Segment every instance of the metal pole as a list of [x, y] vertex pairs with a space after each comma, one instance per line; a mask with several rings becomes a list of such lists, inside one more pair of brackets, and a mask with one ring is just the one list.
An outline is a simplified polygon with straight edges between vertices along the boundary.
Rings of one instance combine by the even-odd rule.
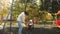
[[27, 4], [27, 0], [25, 0], [25, 10], [23, 11], [26, 11]]
[[[6, 23], [8, 18], [11, 13], [14, 0], [12, 0], [12, 3], [10, 9], [4, 22], [3, 28], [1, 32], [0, 33], [1, 34], [3, 34]], [[11, 28], [11, 26], [9, 27]], [[11, 31], [11, 29], [9, 30]]]
[[10, 10], [10, 31], [12, 34], [12, 12], [14, 0], [12, 0], [12, 2]]

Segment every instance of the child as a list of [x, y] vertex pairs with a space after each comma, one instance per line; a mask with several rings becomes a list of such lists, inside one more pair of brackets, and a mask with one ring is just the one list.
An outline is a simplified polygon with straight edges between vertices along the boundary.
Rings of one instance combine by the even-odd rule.
[[33, 20], [29, 20], [28, 27], [29, 32], [31, 29], [32, 31], [33, 25]]

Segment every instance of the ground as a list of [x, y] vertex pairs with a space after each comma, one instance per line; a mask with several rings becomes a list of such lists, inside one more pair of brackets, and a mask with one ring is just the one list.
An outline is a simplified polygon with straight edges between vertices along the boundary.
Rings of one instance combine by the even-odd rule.
[[[25, 30], [27, 29], [25, 28], [24, 27], [22, 33], [25, 34], [60, 34], [59, 30], [55, 27], [50, 29], [46, 28], [33, 28], [32, 31]], [[16, 27], [12, 28], [12, 32], [10, 33], [10, 29], [8, 28], [6, 28], [3, 34], [14, 34], [18, 34], [18, 29], [19, 28]]]

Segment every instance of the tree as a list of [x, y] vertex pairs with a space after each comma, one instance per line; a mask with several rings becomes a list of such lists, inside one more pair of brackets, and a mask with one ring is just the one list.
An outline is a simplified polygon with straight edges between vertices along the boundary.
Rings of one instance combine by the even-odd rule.
[[[30, 2], [28, 4], [27, 2], [26, 11], [30, 12], [29, 13], [29, 19], [33, 18], [34, 17], [38, 17], [39, 15], [39, 6], [36, 4], [34, 4]], [[18, 0], [19, 1], [16, 1], [15, 0], [13, 9], [12, 14], [13, 14], [15, 18], [17, 18], [19, 14], [23, 11], [25, 11], [25, 3], [22, 3], [22, 2]]]
[[20, 0], [16, 0], [15, 2], [14, 0], [14, 4], [12, 14], [15, 18], [16, 19], [21, 12], [24, 11], [24, 7], [23, 3], [20, 2]]
[[[11, 3], [10, 1], [5, 0], [1, 0], [0, 3], [0, 14], [3, 14], [4, 17], [8, 14]], [[3, 2], [4, 2], [4, 3], [3, 4]]]

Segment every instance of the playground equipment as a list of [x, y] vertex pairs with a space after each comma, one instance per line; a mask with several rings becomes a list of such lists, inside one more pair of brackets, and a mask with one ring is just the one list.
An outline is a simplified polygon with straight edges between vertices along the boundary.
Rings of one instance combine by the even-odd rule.
[[12, 25], [12, 14], [11, 14], [12, 12], [12, 11], [14, 0], [12, 0], [12, 3], [10, 9], [8, 13], [5, 21], [4, 22], [3, 28], [1, 32], [0, 33], [1, 34], [3, 34], [6, 23], [9, 15], [11, 15], [10, 17], [10, 31], [11, 33]]
[[[6, 23], [8, 19], [9, 15], [11, 15], [10, 18], [10, 32], [13, 32], [12, 31], [12, 12], [14, 0], [12, 0], [12, 1], [9, 11], [5, 20], [4, 19], [4, 23], [2, 31], [1, 30], [0, 34], [3, 34], [6, 24]], [[26, 11], [27, 1], [28, 0], [25, 0], [25, 9], [24, 7], [25, 10], [23, 11]], [[11, 34], [12, 33], [10, 33], [10, 34]]]

